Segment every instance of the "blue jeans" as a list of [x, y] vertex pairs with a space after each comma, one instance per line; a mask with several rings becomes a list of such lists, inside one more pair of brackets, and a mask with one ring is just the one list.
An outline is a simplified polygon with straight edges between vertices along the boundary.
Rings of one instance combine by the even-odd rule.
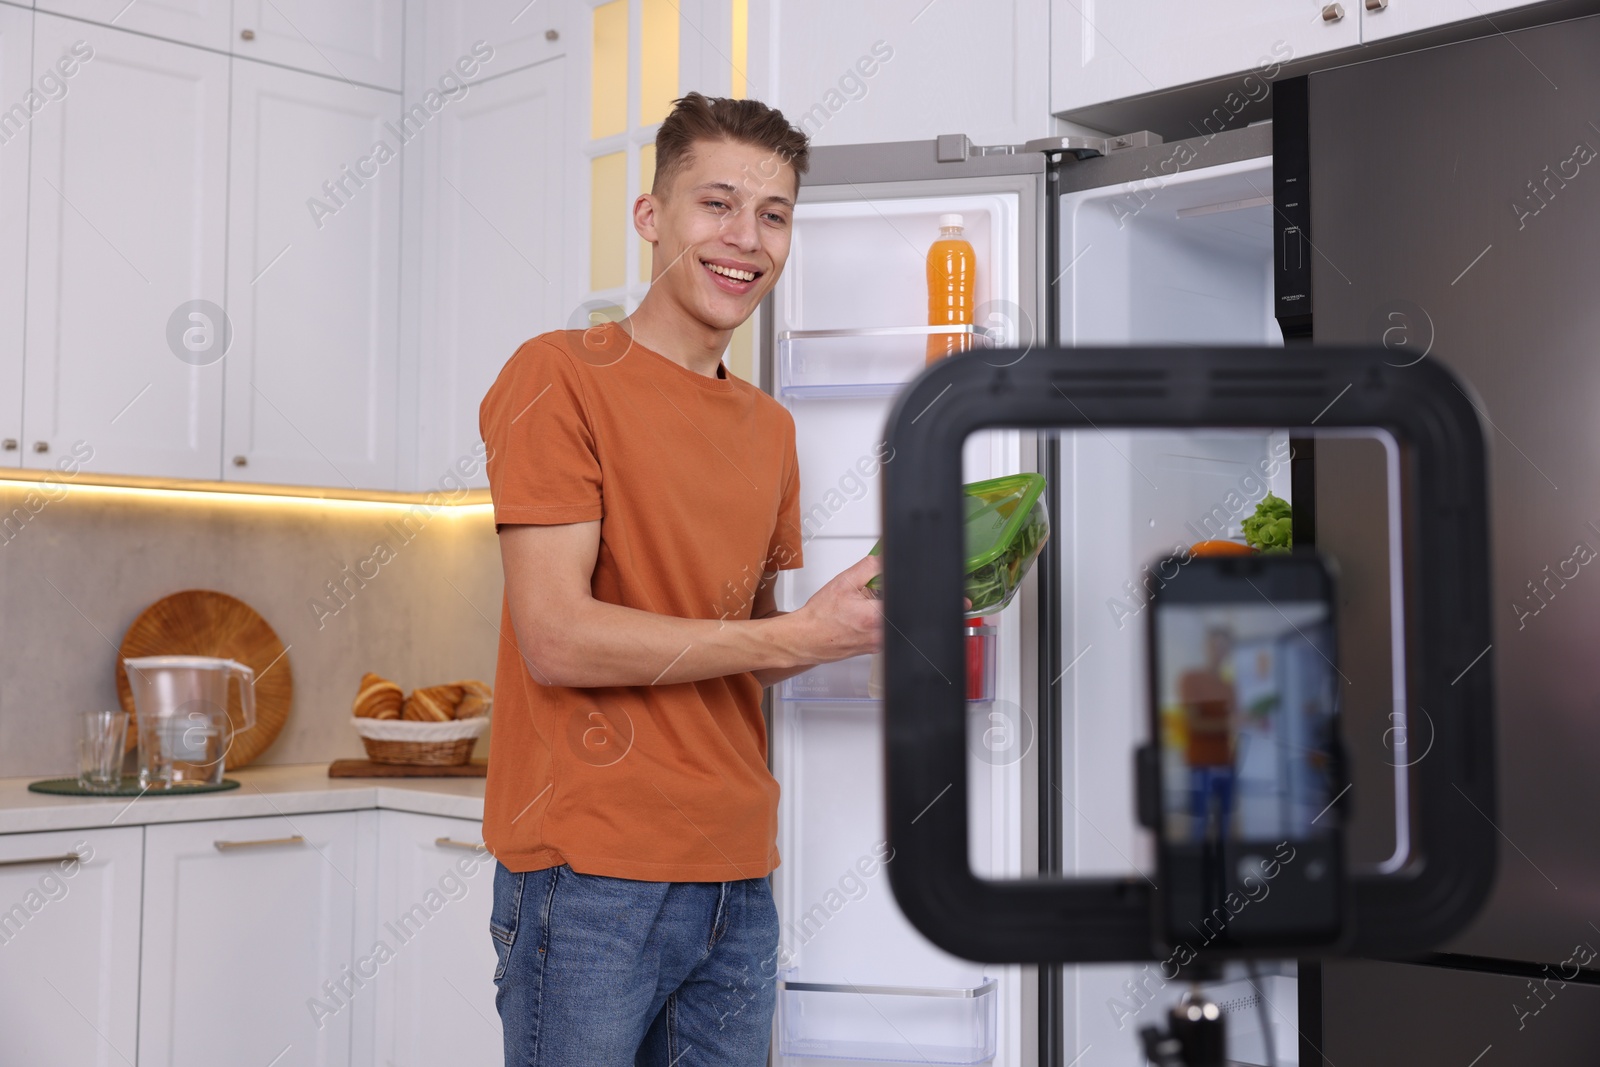
[[1205, 841], [1210, 824], [1211, 799], [1214, 794], [1217, 798], [1217, 824], [1219, 840], [1227, 840], [1230, 832], [1235, 778], [1232, 765], [1191, 767], [1191, 806], [1195, 839], [1196, 843]]
[[765, 878], [717, 883], [646, 882], [580, 874], [565, 866], [518, 874], [497, 863], [490, 930], [499, 960], [495, 976], [507, 1067], [761, 1067], [766, 1063], [774, 1009], [778, 922], [770, 887]]

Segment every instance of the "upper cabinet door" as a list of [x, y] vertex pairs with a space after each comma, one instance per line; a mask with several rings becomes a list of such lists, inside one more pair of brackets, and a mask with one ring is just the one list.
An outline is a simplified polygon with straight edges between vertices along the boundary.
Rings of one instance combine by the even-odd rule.
[[0, 115], [0, 467], [15, 467], [21, 464], [23, 362], [29, 145], [27, 105], [32, 88], [30, 65], [33, 12], [0, 5], [0, 100], [23, 103], [24, 113], [12, 111]]
[[37, 10], [66, 15], [126, 30], [223, 51], [228, 50], [230, 37], [231, 0], [55, 0], [37, 0]]
[[137, 1037], [142, 831], [136, 827], [58, 832], [0, 835], [0, 898], [9, 910], [0, 914], [0, 1039], [4, 1063], [44, 1066], [119, 1067], [134, 1062]]
[[224, 298], [229, 60], [224, 55], [39, 13], [35, 24], [35, 66], [61, 64], [66, 92], [33, 115], [24, 398], [24, 466], [45, 469], [74, 456], [93, 472], [218, 479], [221, 436], [220, 306]]
[[[1050, 81], [1048, 24], [1051, 0], [965, 0], [955, 3], [919, 0], [913, 4], [827, 0], [766, 4], [774, 38], [782, 42], [782, 60], [771, 73], [773, 85], [762, 86], [752, 70], [751, 93], [770, 99], [773, 91], [786, 116], [810, 135], [815, 146], [929, 139], [955, 131], [969, 135], [978, 145], [1011, 144], [1050, 134], [1052, 123], [1046, 108]], [[685, 27], [682, 37], [685, 89], [707, 76], [728, 77], [727, 45]], [[689, 66], [687, 56], [699, 52], [698, 71]], [[1103, 6], [1139, 0], [1100, 0]]]
[[[1324, 5], [1286, 4], [1272, 0], [1244, 0], [1223, 10], [1201, 3], [1179, 3], [1174, 0], [1120, 0], [1098, 3], [1051, 0], [1052, 73], [1051, 110], [1057, 114], [1099, 103], [1146, 94], [1198, 81], [1241, 75], [1240, 85], [1219, 88], [1215, 106], [1225, 113], [1241, 110], [1247, 100], [1266, 91], [1257, 84], [1287, 62], [1325, 51], [1354, 46], [1360, 42], [1362, 0], [1342, 0]], [[1242, 79], [1253, 71], [1267, 71], [1248, 84]]]
[[563, 161], [567, 159], [561, 61], [551, 61], [472, 87], [466, 98], [445, 108], [425, 137], [433, 139], [424, 153], [422, 249], [422, 400], [419, 408], [419, 488], [434, 488], [448, 475], [484, 487], [478, 407], [505, 362], [527, 338], [564, 325]]
[[401, 87], [403, 0], [233, 0], [233, 54], [265, 61], [339, 79], [398, 91]]
[[236, 63], [234, 69], [228, 305], [235, 340], [227, 362], [225, 478], [247, 481], [391, 490], [396, 484], [395, 412], [398, 359], [400, 180], [399, 98], [395, 94], [261, 64]]
[[209, 1067], [220, 1064], [289, 1067], [337, 1067], [350, 1063], [351, 1015], [349, 967], [354, 963], [356, 812], [339, 812], [166, 824], [146, 827], [138, 1063], [147, 1067]]
[[[492, 77], [538, 63], [566, 53], [567, 5], [553, 5], [548, 2], [529, 4], [527, 0], [476, 0], [472, 3], [460, 3], [453, 0], [427, 0], [420, 14], [425, 23], [422, 32], [427, 54], [417, 78], [413, 78], [407, 92], [408, 100], [415, 91], [438, 87], [440, 79], [450, 74], [463, 81], [462, 71], [482, 67], [472, 77]], [[464, 59], [466, 67], [456, 67]]]
[[1467, 19], [1476, 18], [1527, 5], [1530, 0], [1391, 0], [1382, 6], [1364, 8], [1361, 13], [1363, 42], [1371, 42]]

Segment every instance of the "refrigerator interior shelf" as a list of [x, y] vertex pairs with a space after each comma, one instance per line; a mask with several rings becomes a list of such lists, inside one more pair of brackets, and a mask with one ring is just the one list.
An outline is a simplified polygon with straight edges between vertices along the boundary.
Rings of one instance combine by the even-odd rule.
[[951, 326], [915, 326], [783, 331], [778, 334], [778, 394], [789, 399], [881, 399], [891, 397], [905, 384], [917, 376], [927, 365], [927, 338], [937, 335], [963, 335], [970, 338], [972, 347], [991, 347], [1004, 341], [1005, 329], [971, 324]]
[[987, 977], [974, 986], [949, 988], [804, 982], [785, 979], [778, 983], [780, 1026], [780, 1055], [865, 1061], [943, 1064], [981, 1064], [995, 1057], [998, 981]]

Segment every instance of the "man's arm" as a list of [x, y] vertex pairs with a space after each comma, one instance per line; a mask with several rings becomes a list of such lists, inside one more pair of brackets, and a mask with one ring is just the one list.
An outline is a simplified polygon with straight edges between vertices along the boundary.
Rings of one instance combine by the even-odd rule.
[[[757, 590], [752, 611], [752, 619], [772, 619], [789, 614], [777, 610], [775, 594], [776, 574], [772, 579], [763, 581]], [[759, 669], [753, 672], [759, 683], [764, 687], [771, 686], [814, 667], [814, 662], [779, 668]]]
[[680, 619], [598, 601], [592, 596], [591, 583], [600, 544], [599, 521], [560, 525], [508, 525], [501, 528], [500, 541], [509, 606], [518, 646], [534, 678], [544, 684], [583, 687], [671, 684], [755, 671], [765, 684], [814, 665], [875, 651], [880, 645], [881, 615], [863, 587], [881, 566], [875, 557], [867, 557], [832, 580], [798, 611], [774, 613], [771, 591], [765, 596], [770, 617], [739, 621]]

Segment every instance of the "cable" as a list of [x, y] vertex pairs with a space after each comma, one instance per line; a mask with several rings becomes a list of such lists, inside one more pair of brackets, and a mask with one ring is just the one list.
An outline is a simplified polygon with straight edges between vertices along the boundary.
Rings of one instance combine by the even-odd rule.
[[1277, 1067], [1275, 1046], [1266, 997], [1261, 987], [1261, 981], [1254, 959], [1246, 959], [1245, 964], [1251, 983], [1257, 994], [1257, 1006], [1260, 1016], [1266, 1059], [1266, 1067]]

